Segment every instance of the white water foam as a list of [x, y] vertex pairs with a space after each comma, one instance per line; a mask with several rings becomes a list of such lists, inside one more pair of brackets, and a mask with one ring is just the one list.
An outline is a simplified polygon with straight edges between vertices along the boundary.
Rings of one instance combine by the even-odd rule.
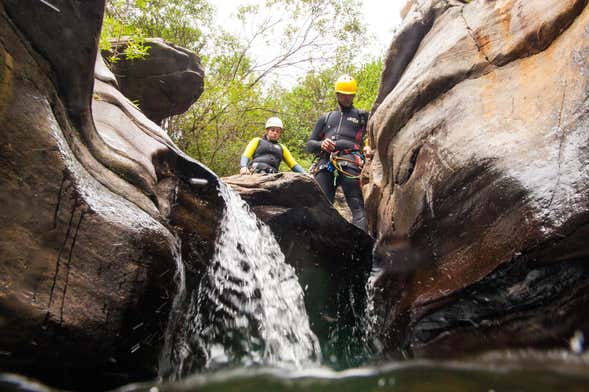
[[226, 209], [220, 225], [215, 254], [202, 279], [198, 293], [189, 307], [194, 313], [187, 327], [192, 334], [182, 350], [179, 367], [184, 375], [201, 368], [215, 368], [237, 365], [241, 366], [258, 365], [297, 369], [319, 365], [321, 354], [318, 339], [311, 330], [304, 305], [303, 292], [299, 284], [293, 268], [285, 263], [283, 254], [270, 229], [258, 220], [246, 204], [236, 193], [220, 182], [220, 193], [226, 203]]

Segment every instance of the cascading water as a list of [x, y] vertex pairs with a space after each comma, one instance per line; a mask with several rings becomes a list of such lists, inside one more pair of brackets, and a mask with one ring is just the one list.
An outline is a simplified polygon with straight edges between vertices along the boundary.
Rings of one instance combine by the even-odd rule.
[[244, 201], [226, 185], [220, 182], [220, 193], [227, 206], [220, 224], [214, 257], [203, 276], [197, 294], [190, 299], [187, 306], [186, 325], [176, 328], [184, 328], [183, 339], [174, 343], [176, 353], [173, 368], [173, 378], [184, 376], [202, 368], [216, 368], [229, 365], [259, 365], [294, 368], [301, 368], [318, 364], [321, 358], [320, 346], [317, 338], [311, 330], [305, 308], [303, 294], [293, 268], [284, 262], [284, 256], [270, 229], [256, 218]]
[[382, 345], [376, 336], [377, 336], [377, 328], [379, 325], [383, 325], [383, 321], [376, 311], [376, 298], [381, 293], [377, 292], [382, 289], [376, 289], [376, 282], [381, 271], [374, 267], [366, 283], [366, 305], [364, 313], [364, 329], [365, 349], [373, 355], [380, 353], [382, 349]]

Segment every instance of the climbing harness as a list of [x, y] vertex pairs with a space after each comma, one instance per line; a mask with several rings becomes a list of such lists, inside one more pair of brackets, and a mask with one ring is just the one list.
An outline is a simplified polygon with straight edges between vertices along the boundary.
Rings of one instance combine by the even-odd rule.
[[278, 172], [278, 170], [272, 166], [266, 163], [262, 162], [253, 162], [250, 167], [252, 174], [273, 174]]
[[[360, 171], [363, 166], [364, 162], [364, 158], [362, 154], [356, 151], [355, 151], [350, 154], [355, 158], [353, 159], [337, 156], [339, 155], [331, 153], [330, 160], [328, 166], [328, 171], [333, 172], [334, 169], [346, 177], [352, 179], [357, 179], [362, 176], [359, 174], [354, 174], [349, 172], [344, 169], [345, 166], [356, 166]], [[329, 168], [331, 165], [331, 171]]]
[[362, 176], [359, 174], [355, 174], [346, 169], [346, 167], [354, 167], [361, 171], [364, 164], [364, 157], [360, 152], [354, 151], [345, 155], [352, 155], [353, 159], [339, 156], [337, 153], [332, 153], [327, 161], [315, 160], [309, 168], [309, 173], [314, 175], [323, 170], [325, 170], [331, 173], [335, 172], [351, 179], [357, 179]]

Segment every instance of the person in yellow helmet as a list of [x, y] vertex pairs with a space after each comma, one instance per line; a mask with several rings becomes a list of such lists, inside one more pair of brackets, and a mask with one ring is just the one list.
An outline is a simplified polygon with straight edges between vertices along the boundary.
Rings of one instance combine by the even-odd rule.
[[367, 227], [360, 181], [360, 175], [365, 159], [365, 154], [371, 154], [370, 148], [366, 145], [366, 126], [368, 119], [368, 112], [353, 107], [353, 101], [357, 91], [357, 81], [349, 75], [341, 75], [335, 83], [335, 92], [338, 106], [336, 110], [325, 114], [318, 119], [307, 143], [307, 150], [316, 155], [317, 159], [311, 171], [329, 201], [333, 203], [337, 186], [341, 186], [353, 218], [353, 224], [365, 231]]
[[283, 129], [283, 124], [279, 117], [271, 117], [266, 121], [265, 128], [265, 134], [262, 138], [256, 137], [249, 142], [241, 157], [240, 164], [240, 175], [255, 173], [277, 173], [282, 159], [291, 170], [300, 173], [305, 173], [304, 169], [298, 164], [292, 156], [287, 147], [278, 142]]

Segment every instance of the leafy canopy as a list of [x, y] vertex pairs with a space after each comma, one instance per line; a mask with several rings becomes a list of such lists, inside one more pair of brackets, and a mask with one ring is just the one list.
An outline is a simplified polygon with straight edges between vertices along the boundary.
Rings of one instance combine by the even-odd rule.
[[[201, 57], [206, 72], [204, 92], [196, 103], [184, 114], [167, 119], [163, 126], [180, 147], [220, 175], [235, 174], [238, 170], [239, 157], [250, 138], [264, 134], [263, 126], [268, 116], [277, 115], [283, 119], [286, 128], [280, 141], [287, 145], [297, 160], [306, 168], [311, 164], [311, 158], [305, 151], [304, 146], [315, 122], [321, 114], [334, 108], [333, 81], [343, 72], [353, 74], [359, 81], [359, 93], [356, 99], [356, 107], [368, 109], [376, 95], [382, 61], [378, 59], [363, 59], [358, 56], [367, 38], [365, 26], [360, 18], [361, 0], [270, 0], [239, 8], [237, 16], [239, 23], [238, 30], [230, 31], [214, 22], [214, 7], [206, 0], [108, 0], [101, 42], [102, 49], [111, 48], [110, 40], [131, 39], [124, 54], [114, 52], [111, 61], [123, 55], [134, 59], [148, 54], [148, 48], [144, 41], [145, 37], [161, 37], [169, 42], [196, 51]], [[298, 75], [293, 88], [293, 75]]]

